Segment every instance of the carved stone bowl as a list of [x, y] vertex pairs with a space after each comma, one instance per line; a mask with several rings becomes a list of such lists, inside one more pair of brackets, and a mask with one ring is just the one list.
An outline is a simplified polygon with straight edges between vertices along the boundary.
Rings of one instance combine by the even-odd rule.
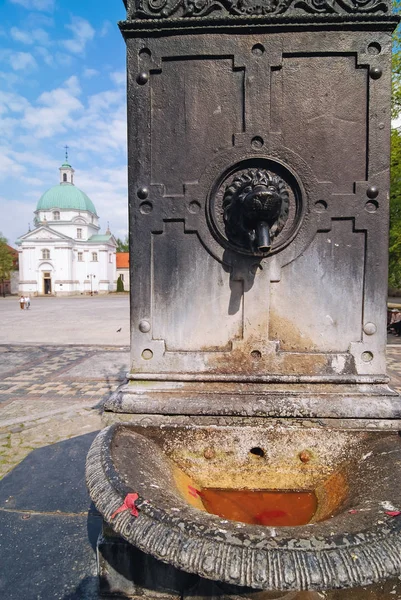
[[[126, 540], [145, 552], [180, 569], [211, 579], [256, 589], [275, 590], [332, 589], [366, 585], [401, 574], [401, 516], [396, 515], [401, 508], [401, 439], [397, 433], [280, 426], [140, 426], [117, 424], [104, 429], [94, 441], [87, 458], [87, 483], [91, 497], [107, 523]], [[314, 490], [319, 507], [309, 524], [296, 527], [269, 527], [226, 520], [207, 512], [193, 490], [207, 487], [262, 490]], [[137, 493], [138, 517], [125, 509], [112, 517], [129, 493]]]

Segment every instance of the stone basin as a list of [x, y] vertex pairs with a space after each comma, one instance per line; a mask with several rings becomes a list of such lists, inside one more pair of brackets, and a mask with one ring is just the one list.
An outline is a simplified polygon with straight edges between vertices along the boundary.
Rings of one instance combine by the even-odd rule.
[[[95, 439], [87, 458], [87, 484], [92, 499], [108, 524], [126, 540], [143, 551], [182, 570], [215, 580], [256, 589], [275, 590], [334, 589], [368, 585], [401, 574], [401, 517], [396, 514], [401, 508], [401, 439], [397, 432], [372, 431], [279, 424], [273, 422], [262, 426], [146, 426], [118, 424], [105, 428]], [[248, 524], [221, 518], [206, 511], [198, 493], [205, 488], [313, 491], [317, 498], [317, 510], [308, 524], [295, 527], [276, 527]], [[127, 494], [135, 492], [139, 495], [136, 505], [139, 512], [137, 517], [125, 509], [112, 518], [113, 513], [122, 505]]]

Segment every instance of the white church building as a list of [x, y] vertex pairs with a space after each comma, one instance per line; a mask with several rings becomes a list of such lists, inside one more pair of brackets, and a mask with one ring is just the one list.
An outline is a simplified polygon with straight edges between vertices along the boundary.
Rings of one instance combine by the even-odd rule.
[[68, 154], [65, 162], [60, 168], [60, 183], [46, 191], [39, 200], [35, 212], [35, 228], [19, 238], [17, 242], [19, 249], [19, 269], [20, 275], [19, 294], [44, 295], [104, 294], [116, 290], [116, 240], [108, 229], [105, 234], [100, 234], [99, 219], [94, 205], [88, 196], [74, 185], [74, 170], [68, 162]]

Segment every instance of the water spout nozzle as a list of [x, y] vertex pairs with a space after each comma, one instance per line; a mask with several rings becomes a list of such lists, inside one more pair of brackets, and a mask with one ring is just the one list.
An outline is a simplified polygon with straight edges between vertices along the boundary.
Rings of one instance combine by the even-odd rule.
[[256, 241], [258, 250], [262, 252], [267, 252], [270, 250], [271, 246], [270, 232], [268, 224], [263, 221], [257, 224], [256, 235]]

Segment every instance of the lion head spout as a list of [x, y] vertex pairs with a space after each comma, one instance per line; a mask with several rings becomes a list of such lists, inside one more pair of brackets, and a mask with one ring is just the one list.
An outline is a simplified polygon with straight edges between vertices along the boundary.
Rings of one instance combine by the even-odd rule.
[[269, 251], [274, 238], [283, 227], [288, 216], [289, 196], [285, 182], [278, 176], [271, 173], [265, 169], [249, 169], [237, 176], [225, 190], [223, 201], [223, 215], [227, 237], [234, 244], [246, 247], [254, 253], [265, 253]]

